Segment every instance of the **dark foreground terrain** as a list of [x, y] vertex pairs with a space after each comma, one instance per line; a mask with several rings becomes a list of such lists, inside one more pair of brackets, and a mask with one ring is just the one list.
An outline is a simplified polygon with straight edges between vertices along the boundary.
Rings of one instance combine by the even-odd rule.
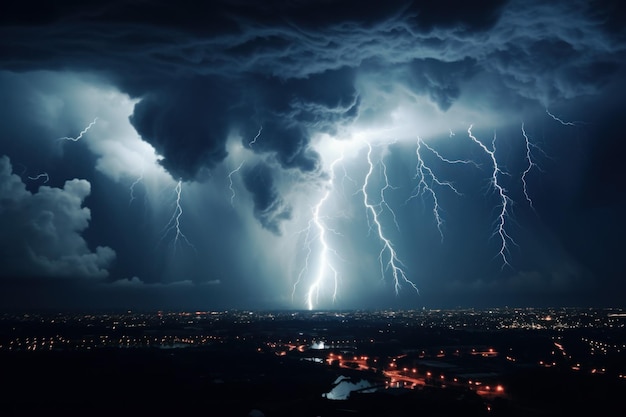
[[[42, 319], [5, 320], [0, 327], [0, 367], [3, 385], [0, 395], [0, 416], [170, 416], [174, 415], [287, 417], [292, 416], [375, 416], [388, 417], [421, 416], [626, 416], [626, 379], [621, 372], [626, 364], [621, 348], [624, 334], [621, 324], [611, 331], [592, 328], [553, 332], [546, 330], [454, 330], [448, 315], [444, 325], [435, 324], [442, 318], [418, 319], [363, 318], [359, 320], [316, 318], [298, 320], [291, 318], [212, 320], [196, 319], [192, 328], [187, 317], [182, 325], [159, 316], [155, 325], [150, 318], [117, 318], [110, 327], [105, 320], [99, 329], [93, 317], [87, 326], [67, 319], [62, 327]], [[340, 376], [355, 381], [368, 380], [370, 390], [353, 391], [343, 400], [325, 398]], [[172, 341], [149, 346], [137, 345], [144, 340]], [[350, 340], [339, 341], [337, 336], [350, 334]], [[480, 388], [474, 385], [477, 378], [485, 378]], [[322, 349], [316, 341], [324, 339], [328, 342]], [[551, 363], [536, 359], [550, 357]], [[60, 348], [49, 342], [64, 343]]]
[[0, 415], [7, 416], [98, 416], [127, 415], [158, 416], [190, 414], [212, 416], [249, 416], [259, 409], [266, 416], [485, 416], [490, 415], [521, 416], [626, 415], [623, 397], [626, 385], [587, 375], [567, 375], [553, 369], [537, 369], [520, 372], [507, 378], [511, 398], [492, 400], [489, 411], [483, 398], [474, 393], [462, 390], [428, 387], [412, 390], [390, 389], [375, 393], [352, 394], [348, 400], [342, 401], [325, 399], [322, 394], [328, 391], [336, 377], [347, 372], [304, 362], [285, 360], [270, 356], [263, 357], [234, 350], [227, 351], [178, 349], [174, 352], [156, 350], [106, 350], [91, 352], [4, 352], [0, 356], [4, 386], [0, 403]]

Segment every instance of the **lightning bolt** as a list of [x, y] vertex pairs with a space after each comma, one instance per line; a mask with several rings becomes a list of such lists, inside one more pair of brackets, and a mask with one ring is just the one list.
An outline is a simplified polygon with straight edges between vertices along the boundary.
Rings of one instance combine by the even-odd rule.
[[34, 177], [29, 176], [28, 178], [31, 180], [38, 180], [41, 178], [45, 178], [43, 183], [47, 183], [49, 181], [49, 177], [48, 173], [44, 172], [43, 172]]
[[[399, 259], [391, 241], [385, 235], [379, 217], [382, 202], [375, 205], [370, 203], [367, 190], [369, 185], [369, 181], [374, 170], [374, 165], [371, 157], [372, 151], [372, 147], [369, 142], [365, 142], [368, 148], [367, 155], [368, 171], [365, 177], [363, 185], [361, 189], [364, 198], [363, 202], [368, 214], [368, 223], [370, 217], [378, 235], [378, 237], [382, 244], [381, 250], [379, 254], [379, 260], [381, 271], [381, 276], [384, 278], [386, 270], [390, 270], [393, 278], [395, 291], [397, 295], [401, 287], [401, 282], [407, 283], [413, 287], [419, 295], [419, 291], [417, 287], [407, 276], [403, 268], [404, 266]], [[383, 175], [386, 175], [386, 170], [383, 169]], [[385, 254], [387, 260], [384, 262]], [[370, 224], [370, 231], [373, 225]]]
[[143, 169], [142, 171], [138, 178], [133, 181], [130, 186], [129, 189], [130, 194], [129, 205], [129, 207], [136, 198], [134, 193], [135, 189], [135, 188], [139, 183], [143, 181], [143, 174], [144, 176]]
[[[330, 175], [325, 187], [325, 191], [320, 199], [312, 210], [312, 216], [306, 229], [305, 245], [307, 252], [305, 258], [305, 264], [298, 276], [293, 288], [292, 301], [297, 287], [306, 272], [308, 271], [312, 250], [313, 241], [318, 240], [320, 248], [317, 271], [314, 279], [307, 292], [306, 299], [307, 309], [312, 310], [319, 297], [319, 293], [323, 286], [329, 275], [332, 276], [333, 290], [332, 300], [335, 301], [338, 289], [339, 273], [330, 260], [331, 253], [338, 256], [337, 252], [331, 248], [326, 238], [327, 234], [329, 230], [322, 219], [321, 212], [322, 208], [330, 196], [334, 189], [335, 173], [335, 167], [339, 162], [343, 160], [343, 154], [331, 163], [330, 168]], [[313, 229], [317, 233], [312, 233]]]
[[433, 185], [450, 189], [456, 194], [460, 196], [461, 194], [450, 182], [440, 180], [429, 166], [425, 164], [422, 154], [422, 146], [428, 150], [443, 162], [451, 164], [473, 164], [477, 166], [475, 162], [464, 160], [451, 160], [444, 157], [418, 137], [417, 140], [416, 151], [417, 161], [414, 179], [419, 179], [418, 183], [410, 197], [406, 200], [408, 201], [419, 196], [423, 198], [424, 194], [429, 193], [433, 201], [433, 213], [442, 243], [444, 238], [442, 229], [443, 223], [439, 201]]
[[551, 118], [565, 126], [576, 126], [582, 123], [580, 122], [573, 122], [565, 121], [561, 119], [553, 114], [546, 108], [545, 110], [546, 112]]
[[242, 161], [238, 167], [230, 172], [228, 175], [229, 183], [229, 188], [231, 192], [231, 196], [230, 203], [231, 201], [231, 206], [234, 206], [234, 198], [237, 196], [233, 187], [233, 183], [232, 176], [237, 172], [239, 172], [243, 165], [244, 165], [245, 161]]
[[383, 159], [381, 159], [380, 163], [382, 167], [382, 175], [385, 183], [383, 187], [381, 187], [380, 192], [380, 197], [379, 210], [386, 208], [391, 214], [395, 225], [398, 232], [400, 229], [395, 213], [392, 209], [388, 204], [385, 197], [385, 192], [389, 189], [397, 189], [391, 185], [388, 179], [387, 171], [387, 167]]
[[314, 298], [317, 299], [321, 287], [328, 273], [332, 274], [334, 285], [334, 289], [332, 298], [334, 303], [337, 294], [338, 278], [338, 273], [336, 269], [329, 260], [329, 251], [331, 250], [326, 239], [326, 226], [322, 221], [320, 217], [320, 211], [322, 207], [327, 200], [332, 190], [332, 186], [334, 179], [334, 165], [343, 158], [339, 158], [332, 163], [330, 168], [331, 172], [331, 178], [330, 178], [324, 194], [316, 206], [314, 207], [312, 221], [318, 232], [318, 241], [321, 246], [320, 257], [318, 265], [318, 270], [315, 278], [307, 293], [307, 305], [309, 310], [313, 309]]
[[197, 252], [195, 247], [187, 238], [181, 230], [180, 223], [180, 219], [183, 213], [183, 210], [181, 205], [182, 185], [182, 180], [179, 179], [174, 189], [175, 197], [175, 207], [170, 219], [163, 230], [161, 240], [172, 232], [174, 233], [173, 246], [175, 252], [176, 248], [179, 244], [179, 241], [183, 241]]
[[505, 229], [506, 221], [509, 216], [508, 209], [509, 204], [512, 204], [512, 200], [508, 196], [505, 189], [498, 181], [498, 174], [507, 175], [499, 166], [495, 155], [496, 149], [496, 137], [495, 132], [492, 141], [492, 146], [493, 150], [488, 149], [483, 143], [473, 136], [471, 130], [474, 125], [470, 125], [468, 129], [468, 134], [471, 140], [478, 144], [481, 148], [491, 159], [493, 167], [490, 184], [497, 193], [500, 199], [500, 205], [501, 209], [496, 221], [496, 229], [492, 236], [499, 236], [501, 244], [498, 254], [503, 260], [502, 269], [506, 266], [511, 267], [507, 256], [509, 252], [508, 247], [508, 243], [517, 244], [510, 236]]
[[[229, 189], [231, 192], [231, 196], [230, 203], [234, 208], [234, 200], [236, 196], [236, 192], [234, 188], [233, 178], [232, 178], [234, 174], [240, 171], [246, 161], [243, 160], [238, 167], [229, 172], [228, 177], [229, 185]], [[256, 135], [248, 144], [250, 148], [256, 143], [262, 132], [263, 126], [261, 125]]]
[[418, 137], [418, 142], [422, 142], [420, 143], [437, 157], [437, 158], [443, 162], [450, 164], [469, 164], [473, 165], [479, 169], [479, 165], [474, 161], [470, 160], [451, 160], [444, 157], [441, 154]]
[[249, 147], [252, 147], [253, 144], [255, 144], [257, 140], [260, 136], [263, 128], [262, 125], [261, 125], [258, 132], [254, 138], [249, 142]]
[[344, 195], [346, 192], [346, 182], [347, 182], [351, 183], [351, 187], [354, 188], [360, 188], [356, 180], [353, 179], [348, 173], [346, 167], [342, 165], [341, 168], [343, 172], [342, 180], [338, 183], [340, 186], [341, 191]]
[[541, 149], [530, 141], [524, 128], [524, 124], [522, 122], [521, 128], [522, 134], [525, 140], [526, 152], [526, 158], [528, 165], [521, 175], [521, 178], [523, 186], [523, 190], [525, 197], [529, 204], [532, 209], [535, 210], [533, 202], [529, 195], [528, 190], [527, 184], [526, 177], [530, 172], [534, 168], [541, 170], [534, 161], [532, 150], [535, 149], [541, 151]]
[[58, 139], [58, 140], [62, 140], [73, 141], [75, 142], [81, 139], [96, 123], [98, 118], [96, 117], [86, 128], [81, 131], [77, 137], [63, 137]]

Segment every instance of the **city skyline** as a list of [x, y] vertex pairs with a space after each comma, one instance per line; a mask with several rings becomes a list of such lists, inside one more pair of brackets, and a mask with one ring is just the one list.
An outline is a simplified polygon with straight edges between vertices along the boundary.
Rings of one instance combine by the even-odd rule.
[[208, 4], [122, 1], [83, 4], [61, 1], [35, 8], [21, 4], [0, 19], [0, 293], [0, 310], [185, 310], [272, 309], [321, 310], [522, 307], [624, 307], [626, 262], [621, 253], [626, 225], [621, 120], [626, 84], [626, 40], [624, 7], [618, 2], [482, 1], [478, 3], [362, 2], [217, 1]]

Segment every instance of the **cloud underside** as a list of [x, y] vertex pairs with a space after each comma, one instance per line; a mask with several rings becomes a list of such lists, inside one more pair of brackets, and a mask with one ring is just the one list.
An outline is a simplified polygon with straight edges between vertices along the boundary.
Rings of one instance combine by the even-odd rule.
[[[389, 90], [399, 85], [413, 95], [426, 97], [443, 112], [460, 99], [470, 81], [481, 87], [471, 90], [478, 102], [496, 99], [495, 105], [516, 106], [530, 100], [546, 106], [560, 100], [595, 94], [621, 70], [624, 41], [609, 35], [610, 14], [595, 12], [591, 2], [485, 1], [452, 9], [436, 3], [377, 2], [364, 8], [359, 2], [212, 2], [210, 8], [192, 4], [174, 6], [166, 1], [151, 2], [149, 12], [132, 2], [118, 2], [95, 7], [51, 8], [36, 21], [24, 10], [16, 12], [1, 29], [3, 67], [16, 70], [47, 69], [70, 69], [78, 71], [97, 71], [133, 97], [140, 98], [130, 119], [137, 132], [163, 156], [161, 163], [175, 179], [202, 179], [228, 156], [227, 141], [231, 134], [239, 134], [245, 147], [262, 126], [262, 136], [252, 151], [272, 158], [280, 169], [313, 172], [320, 168], [319, 155], [311, 149], [311, 138], [320, 133], [331, 133], [362, 118], [361, 108], [391, 109], [392, 103], [362, 103], [365, 92], [356, 87], [372, 89]], [[289, 217], [278, 193], [255, 198], [256, 212], [263, 225], [276, 231], [276, 220]], [[248, 189], [255, 188], [254, 181], [247, 180]]]

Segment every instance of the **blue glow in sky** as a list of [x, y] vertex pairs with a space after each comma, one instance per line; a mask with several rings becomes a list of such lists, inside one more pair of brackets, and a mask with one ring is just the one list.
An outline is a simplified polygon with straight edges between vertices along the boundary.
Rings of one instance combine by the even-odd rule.
[[120, 1], [78, 5], [61, 1], [35, 9], [22, 5], [0, 19], [0, 227], [0, 308], [182, 308], [186, 309], [263, 308], [319, 309], [523, 306], [622, 305], [626, 267], [620, 244], [626, 230], [620, 125], [625, 75], [626, 43], [623, 6], [617, 2], [488, 1], [450, 5], [413, 2], [254, 2], [221, 0], [207, 5]]

